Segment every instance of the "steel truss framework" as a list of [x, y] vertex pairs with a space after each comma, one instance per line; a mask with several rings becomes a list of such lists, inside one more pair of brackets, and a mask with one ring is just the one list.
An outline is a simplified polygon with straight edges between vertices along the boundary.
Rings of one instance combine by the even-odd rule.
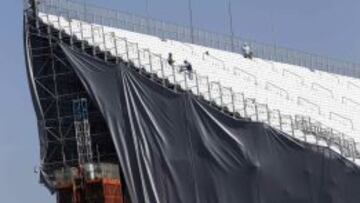
[[[206, 77], [193, 73], [194, 80], [190, 80], [187, 73], [178, 74], [174, 67], [170, 67], [162, 57], [152, 53], [147, 49], [140, 49], [137, 43], [133, 43], [124, 38], [120, 38], [111, 33], [103, 33], [103, 44], [91, 45], [84, 38], [80, 39], [73, 34], [68, 35], [63, 29], [57, 30], [50, 22], [44, 23], [38, 18], [33, 19], [25, 12], [25, 23], [26, 45], [29, 58], [31, 62], [28, 68], [31, 86], [34, 96], [35, 106], [38, 110], [42, 164], [42, 168], [45, 174], [51, 175], [52, 170], [63, 167], [77, 165], [76, 141], [73, 123], [72, 101], [76, 99], [85, 98], [89, 101], [89, 121], [91, 125], [91, 136], [95, 158], [107, 162], [117, 162], [115, 151], [110, 135], [105, 122], [100, 113], [87, 94], [58, 46], [60, 41], [68, 44], [75, 49], [83, 50], [85, 54], [90, 54], [110, 63], [122, 63], [126, 62], [131, 66], [139, 68], [140, 72], [176, 91], [181, 91], [182, 88], [193, 93], [206, 100], [220, 110], [231, 115], [235, 118], [245, 118], [266, 123], [293, 136], [300, 130], [304, 136], [302, 140], [307, 141], [307, 134], [315, 137], [317, 143], [324, 140], [328, 146], [336, 146], [342, 155], [353, 160], [360, 157], [357, 145], [353, 140], [345, 138], [345, 135], [307, 117], [299, 116], [284, 115], [278, 110], [272, 110], [265, 104], [260, 104], [254, 99], [248, 98], [242, 93], [234, 92], [231, 88], [223, 87], [220, 83], [211, 81]], [[114, 43], [109, 47], [106, 42], [105, 37], [111, 37]], [[95, 34], [93, 29], [92, 33], [93, 39]]]
[[76, 137], [74, 122], [73, 101], [84, 97], [89, 102], [88, 106], [89, 110], [88, 119], [91, 124], [91, 133], [92, 147], [94, 150], [94, 156], [92, 161], [99, 162], [118, 163], [117, 157], [115, 151], [108, 129], [104, 120], [97, 108], [92, 102], [81, 83], [68, 63], [58, 44], [57, 40], [53, 36], [55, 30], [28, 15], [30, 11], [25, 11], [25, 18], [24, 26], [25, 36], [25, 44], [28, 62], [28, 73], [30, 86], [38, 119], [38, 124], [40, 144], [41, 164], [41, 172], [50, 182], [53, 178], [53, 171], [60, 168], [72, 167], [78, 165], [78, 157]]

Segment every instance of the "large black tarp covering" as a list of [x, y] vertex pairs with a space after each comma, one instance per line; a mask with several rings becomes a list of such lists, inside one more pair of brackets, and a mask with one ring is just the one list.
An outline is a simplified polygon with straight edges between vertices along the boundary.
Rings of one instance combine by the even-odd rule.
[[187, 93], [175, 93], [161, 86], [122, 64], [118, 65], [110, 65], [94, 58], [72, 50], [65, 45], [61, 46], [78, 76], [106, 119], [116, 147], [122, 170], [133, 203], [327, 203], [360, 203], [360, 172], [359, 168], [328, 148], [311, 145], [296, 140], [262, 123], [236, 120], [218, 111], [201, 100]]

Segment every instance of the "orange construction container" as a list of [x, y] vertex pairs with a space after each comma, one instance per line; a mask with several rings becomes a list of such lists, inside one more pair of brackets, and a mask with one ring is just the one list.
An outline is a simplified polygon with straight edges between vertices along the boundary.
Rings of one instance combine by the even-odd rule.
[[93, 180], [87, 181], [82, 185], [81, 180], [75, 180], [73, 184], [60, 187], [57, 190], [57, 202], [60, 203], [124, 203], [124, 196], [122, 192], [122, 188], [120, 180], [114, 179], [116, 180], [110, 179], [97, 179]]

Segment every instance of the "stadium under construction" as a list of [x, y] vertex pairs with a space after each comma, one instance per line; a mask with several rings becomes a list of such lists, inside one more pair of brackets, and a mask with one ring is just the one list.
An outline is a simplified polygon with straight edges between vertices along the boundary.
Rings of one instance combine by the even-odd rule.
[[[81, 203], [85, 202], [108, 203], [278, 203], [322, 202], [327, 203], [360, 203], [360, 65], [253, 42], [230, 36], [223, 36], [204, 31], [120, 12], [91, 6], [84, 8], [82, 4], [67, 0], [25, 0], [24, 17], [24, 41], [28, 80], [38, 122], [40, 146], [40, 182], [57, 196], [57, 203]], [[243, 44], [251, 46], [253, 58], [243, 57]], [[169, 53], [176, 57], [176, 61], [189, 61], [193, 64], [191, 69], [170, 59]]]

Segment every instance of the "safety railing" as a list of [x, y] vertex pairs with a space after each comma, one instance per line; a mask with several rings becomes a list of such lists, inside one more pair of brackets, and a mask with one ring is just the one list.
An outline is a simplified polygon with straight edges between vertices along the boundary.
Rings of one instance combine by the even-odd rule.
[[342, 123], [343, 126], [347, 126], [352, 129], [354, 129], [354, 125], [353, 120], [349, 118], [334, 112], [330, 112], [329, 115], [329, 119], [331, 120], [338, 121], [336, 122]]
[[239, 76], [246, 81], [255, 84], [253, 85], [258, 85], [258, 80], [256, 76], [256, 75], [253, 74], [238, 67], [233, 67], [233, 73], [235, 76]]
[[279, 86], [274, 84], [270, 82], [266, 82], [265, 85], [265, 89], [276, 93], [282, 97], [284, 97], [288, 100], [290, 99], [290, 95], [288, 91], [283, 88], [279, 87]]
[[360, 103], [356, 101], [355, 101], [352, 99], [346, 97], [342, 97], [341, 101], [342, 103], [343, 104], [347, 104], [345, 105], [356, 107], [354, 108], [360, 109]]
[[85, 4], [70, 0], [39, 0], [38, 11], [45, 12], [51, 14], [65, 16], [71, 19], [76, 19], [92, 23], [115, 27], [137, 32], [157, 36], [164, 39], [171, 39], [183, 42], [192, 42], [196, 44], [219, 49], [241, 53], [241, 46], [246, 42], [251, 46], [255, 56], [263, 59], [292, 64], [334, 73], [344, 75], [355, 77], [360, 77], [360, 64], [343, 61], [287, 48], [257, 42], [252, 40], [237, 38], [225, 35], [213, 33], [199, 29], [194, 29], [192, 33], [190, 28], [162, 21], [139, 16], [132, 14]]
[[202, 59], [205, 60], [209, 60], [210, 63], [214, 66], [221, 67], [222, 69], [226, 69], [226, 66], [225, 61], [214, 56], [209, 54], [208, 52], [204, 52], [202, 55]]
[[[325, 141], [328, 146], [336, 146], [340, 153], [346, 157], [353, 160], [360, 158], [358, 143], [344, 134], [324, 125], [319, 122], [307, 117], [299, 115], [287, 115], [283, 114], [278, 110], [272, 110], [265, 104], [258, 103], [255, 98], [247, 98], [243, 92], [234, 92], [231, 88], [222, 86], [220, 82], [210, 81], [208, 77], [193, 72], [179, 71], [179, 67], [169, 65], [160, 55], [152, 53], [149, 49], [140, 49], [137, 43], [130, 42], [125, 38], [116, 36], [113, 32], [105, 33], [103, 26], [84, 23], [80, 26], [80, 31], [74, 32], [72, 21], [69, 20], [70, 23], [63, 22], [62, 17], [56, 16], [49, 17], [49, 14], [41, 14], [47, 17], [42, 16], [48, 26], [52, 26], [60, 30], [58, 38], [60, 38], [62, 31], [67, 32], [71, 37], [75, 37], [83, 43], [85, 41], [93, 47], [100, 47], [101, 51], [121, 58], [151, 74], [151, 77], [159, 78], [172, 84], [179, 86], [188, 91], [209, 101], [222, 111], [227, 112], [235, 118], [247, 118], [256, 121], [265, 123], [294, 137], [299, 138], [298, 134], [302, 135], [302, 140], [307, 141], [309, 135], [314, 136], [317, 144], [320, 141]], [[81, 48], [86, 49], [82, 45]]]
[[320, 115], [321, 113], [321, 109], [319, 105], [314, 103], [307, 99], [299, 96], [298, 98], [297, 96], [297, 104], [300, 106], [302, 106], [306, 108], [312, 112], [315, 112]]
[[353, 83], [355, 82], [348, 81], [347, 86], [348, 89], [355, 89], [360, 90], [360, 85]]
[[285, 69], [283, 69], [282, 74], [284, 76], [286, 76], [291, 75], [289, 76], [297, 78], [296, 80], [302, 85], [304, 85], [305, 81], [304, 83], [305, 80], [302, 76], [289, 70]]
[[311, 84], [311, 88], [314, 90], [319, 91], [324, 93], [329, 97], [334, 98], [334, 94], [332, 90], [326, 87], [325, 87], [322, 85], [315, 82], [314, 82]]

